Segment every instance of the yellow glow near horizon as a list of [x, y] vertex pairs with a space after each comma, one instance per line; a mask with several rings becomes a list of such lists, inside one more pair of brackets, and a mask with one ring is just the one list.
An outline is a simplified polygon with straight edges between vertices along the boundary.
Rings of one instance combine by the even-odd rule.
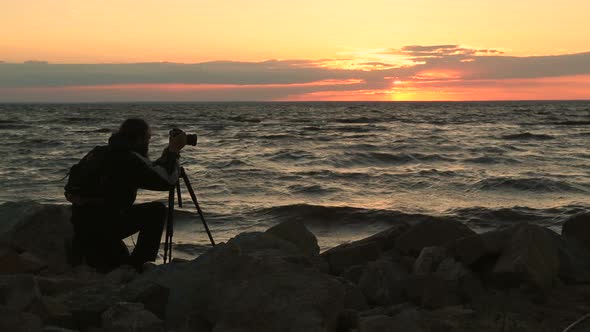
[[59, 63], [140, 62], [156, 61], [195, 62], [214, 60], [233, 60], [256, 61], [267, 59], [311, 59], [336, 58], [370, 49], [397, 48], [407, 45], [459, 44], [476, 47], [501, 49], [515, 55], [570, 53], [588, 50], [590, 29], [587, 19], [590, 2], [585, 0], [525, 0], [519, 1], [505, 0], [483, 1], [461, 0], [422, 0], [398, 2], [387, 0], [344, 1], [330, 0], [301, 0], [297, 1], [239, 0], [200, 1], [190, 0], [51, 0], [3, 0], [0, 12], [0, 61], [19, 62], [33, 59]]

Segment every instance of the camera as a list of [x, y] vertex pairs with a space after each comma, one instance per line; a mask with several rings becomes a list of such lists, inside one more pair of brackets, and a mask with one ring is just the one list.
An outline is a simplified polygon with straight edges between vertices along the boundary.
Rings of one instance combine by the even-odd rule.
[[[189, 145], [196, 146], [197, 142], [197, 135], [195, 134], [187, 134], [186, 137], [186, 144]], [[170, 137], [173, 137], [183, 132], [183, 131], [177, 128], [173, 128], [169, 133]]]

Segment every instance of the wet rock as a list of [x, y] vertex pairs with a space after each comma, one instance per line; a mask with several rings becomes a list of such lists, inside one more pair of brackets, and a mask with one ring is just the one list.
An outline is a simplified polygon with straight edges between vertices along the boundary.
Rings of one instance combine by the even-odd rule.
[[41, 299], [41, 295], [36, 281], [32, 275], [20, 274], [22, 275], [4, 275], [0, 276], [0, 305], [13, 309], [23, 311], [30, 309], [33, 304]]
[[75, 324], [72, 315], [67, 306], [60, 301], [54, 298], [43, 296], [39, 302], [35, 304], [30, 311], [40, 317], [45, 325], [53, 325], [63, 327], [74, 328]]
[[15, 249], [3, 247], [5, 248], [0, 248], [0, 274], [9, 274], [32, 273], [38, 273], [47, 267], [47, 263], [38, 257], [30, 253], [26, 252], [18, 253]]
[[367, 264], [359, 281], [359, 287], [370, 304], [384, 305], [400, 303], [404, 301], [404, 282], [408, 276], [407, 272], [400, 264], [387, 260], [378, 260]]
[[127, 265], [123, 265], [111, 271], [105, 275], [105, 281], [110, 282], [116, 284], [122, 284], [127, 283], [134, 279], [137, 275], [136, 269], [131, 266]]
[[400, 223], [384, 231], [378, 233], [370, 237], [357, 241], [341, 245], [328, 250], [320, 255], [330, 264], [330, 270], [332, 274], [339, 275], [349, 268], [355, 265], [363, 265], [380, 257], [382, 253], [393, 248], [396, 240], [408, 227], [405, 223]]
[[386, 332], [409, 331], [421, 332], [426, 330], [421, 326], [421, 315], [416, 309], [409, 309], [398, 314], [392, 317], [391, 316], [381, 315], [365, 317], [361, 318], [359, 324], [359, 332]]
[[358, 287], [345, 279], [340, 281], [344, 287], [345, 291], [345, 295], [343, 301], [343, 307], [346, 309], [350, 309], [360, 311], [368, 309], [368, 305], [366, 299], [364, 295]]
[[85, 279], [75, 278], [68, 276], [36, 276], [35, 279], [42, 295], [49, 296], [53, 296], [66, 293], [87, 286], [91, 281]]
[[33, 204], [28, 207], [28, 211], [12, 222], [13, 226], [3, 234], [0, 242], [7, 243], [12, 247], [28, 252], [46, 262], [50, 271], [55, 272], [62, 272], [68, 270], [66, 247], [66, 242], [73, 237], [73, 228], [70, 222], [71, 210], [69, 206], [44, 205], [40, 204]]
[[166, 315], [166, 324], [169, 329], [174, 329], [188, 320], [206, 322], [215, 328], [213, 330], [240, 328], [252, 331], [319, 331], [332, 330], [337, 326], [340, 313], [344, 310], [345, 288], [340, 281], [331, 276], [323, 274], [313, 267], [283, 259], [292, 255], [293, 248], [299, 253], [298, 248], [287, 242], [265, 233], [252, 233], [231, 239], [227, 244], [219, 244], [191, 262], [163, 266], [140, 276], [130, 284], [149, 279], [171, 290]]
[[149, 311], [145, 310], [143, 305], [139, 303], [119, 302], [105, 311], [102, 315], [102, 326], [105, 332], [161, 332], [165, 331], [163, 321], [161, 320]]
[[42, 330], [42, 332], [78, 332], [75, 330], [73, 330], [57, 326], [44, 326]]
[[426, 247], [439, 246], [444, 246], [449, 243], [461, 238], [474, 235], [475, 233], [465, 225], [460, 223], [446, 220], [427, 220], [412, 226], [397, 238], [395, 242], [395, 247], [403, 253], [417, 255]]
[[364, 265], [355, 265], [345, 270], [341, 275], [342, 277], [354, 283], [354, 284], [358, 284], [359, 281], [362, 275], [364, 269]]
[[72, 315], [74, 323], [76, 329], [85, 330], [92, 327], [99, 327], [101, 320], [101, 314], [112, 305], [120, 301], [119, 291], [119, 287], [108, 283], [104, 283], [90, 286], [75, 290], [66, 294], [56, 297], [60, 302], [67, 306]]
[[319, 254], [319, 247], [315, 235], [306, 228], [302, 222], [298, 221], [291, 221], [287, 222], [284, 222], [272, 227], [265, 232], [292, 243], [299, 248], [304, 255], [309, 256], [314, 256]]
[[417, 275], [427, 275], [431, 274], [435, 272], [439, 265], [444, 259], [448, 257], [448, 254], [446, 249], [442, 247], [426, 247], [421, 250], [420, 254], [414, 263], [413, 268], [413, 273]]
[[0, 306], [0, 331], [13, 332], [40, 332], [42, 327], [41, 319], [35, 315], [30, 313], [20, 311], [16, 309], [10, 308], [4, 306]]
[[489, 253], [484, 240], [479, 234], [476, 234], [471, 236], [463, 237], [449, 243], [446, 247], [450, 255], [459, 261], [466, 265], [472, 264], [478, 261], [482, 257]]
[[454, 281], [460, 280], [471, 274], [471, 271], [465, 267], [462, 263], [455, 261], [455, 259], [451, 257], [447, 257], [440, 262], [434, 273], [437, 276], [445, 280]]
[[146, 309], [153, 313], [160, 318], [164, 319], [170, 290], [157, 283], [147, 280], [141, 280], [137, 282], [128, 284], [120, 290], [119, 295], [125, 302], [131, 302], [142, 303]]
[[575, 240], [582, 244], [590, 251], [590, 213], [587, 213], [574, 216], [565, 221], [562, 227], [562, 236], [566, 238], [566, 239]]
[[416, 304], [423, 307], [433, 309], [453, 305], [461, 304], [458, 287], [456, 282], [445, 280], [435, 275], [421, 276], [412, 275], [406, 280], [404, 291], [409, 299]]
[[540, 288], [547, 288], [551, 286], [559, 274], [560, 263], [559, 258], [559, 246], [550, 230], [539, 226], [527, 224], [522, 224], [512, 228], [512, 235], [508, 244], [493, 268], [493, 274], [497, 282], [505, 286], [512, 286], [517, 285], [522, 282], [526, 282]]

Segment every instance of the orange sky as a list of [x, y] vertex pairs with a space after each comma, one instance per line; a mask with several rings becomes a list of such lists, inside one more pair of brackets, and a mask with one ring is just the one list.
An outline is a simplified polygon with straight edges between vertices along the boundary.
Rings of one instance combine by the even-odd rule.
[[[537, 56], [583, 54], [590, 51], [590, 26], [587, 22], [590, 0], [527, 0], [513, 1], [421, 0], [400, 2], [381, 0], [350, 1], [322, 0], [277, 1], [261, 0], [240, 1], [236, 0], [203, 1], [185, 0], [85, 0], [4, 0], [0, 12], [0, 60], [8, 63], [0, 66], [0, 101], [27, 101], [60, 100], [69, 101], [151, 100], [154, 96], [166, 100], [416, 100], [569, 99], [590, 99], [588, 66], [582, 61], [571, 67], [566, 59], [554, 67], [551, 59], [543, 59], [546, 67], [533, 67]], [[7, 66], [29, 60], [47, 61], [52, 64], [83, 64], [167, 62], [198, 64], [210, 61], [234, 61], [237, 65], [210, 69], [208, 79], [169, 76], [165, 81], [158, 81], [159, 71], [145, 80], [119, 78], [112, 81], [79, 80], [68, 85], [70, 78], [56, 69], [40, 79], [28, 68]], [[258, 78], [257, 64], [269, 59], [282, 59], [278, 68], [264, 67], [264, 78], [248, 79], [247, 75]], [[403, 50], [411, 45], [421, 45], [436, 53], [424, 55], [418, 48]], [[399, 68], [419, 68], [425, 63], [423, 72], [406, 71]], [[302, 60], [303, 64], [288, 63], [291, 59]], [[497, 65], [500, 76], [490, 72]], [[520, 71], [518, 66], [532, 67], [527, 71]], [[436, 50], [435, 45], [452, 46]], [[97, 70], [94, 75], [109, 76]], [[48, 82], [60, 81], [61, 87]]]

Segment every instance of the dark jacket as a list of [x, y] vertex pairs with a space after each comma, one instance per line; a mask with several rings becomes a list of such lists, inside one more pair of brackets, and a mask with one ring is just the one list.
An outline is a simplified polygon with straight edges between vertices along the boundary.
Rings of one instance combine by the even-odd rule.
[[[123, 138], [114, 133], [109, 140], [107, 156], [105, 160], [105, 179], [101, 201], [98, 205], [102, 209], [114, 212], [118, 212], [131, 207], [135, 200], [138, 188], [160, 191], [167, 191], [177, 182], [179, 174], [178, 155], [165, 149], [160, 158], [153, 162], [133, 149]], [[78, 206], [74, 205], [74, 209], [90, 209], [91, 207], [82, 205]], [[97, 204], [93, 204], [92, 209], [95, 209]]]

